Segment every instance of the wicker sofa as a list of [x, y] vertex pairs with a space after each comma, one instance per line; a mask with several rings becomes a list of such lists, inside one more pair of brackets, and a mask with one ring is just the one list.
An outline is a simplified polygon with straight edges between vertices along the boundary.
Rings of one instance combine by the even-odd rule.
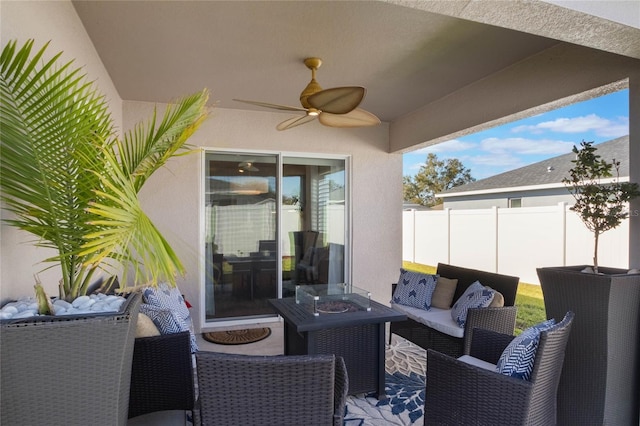
[[[441, 327], [437, 323], [452, 322], [450, 312], [439, 309], [424, 311], [417, 309], [407, 308], [401, 305], [391, 304], [395, 308], [408, 315], [408, 320], [397, 322], [392, 322], [390, 326], [390, 332], [406, 339], [426, 349], [431, 349], [454, 357], [458, 357], [469, 352], [469, 347], [474, 328], [482, 328], [509, 335], [513, 334], [517, 309], [514, 305], [519, 281], [518, 277], [471, 269], [442, 263], [438, 263], [436, 274], [443, 277], [458, 280], [450, 309], [470, 285], [477, 281], [496, 290], [504, 296], [504, 306], [469, 309], [464, 328], [451, 333], [451, 328], [448, 323]], [[392, 284], [392, 295], [395, 290], [397, 284]]]

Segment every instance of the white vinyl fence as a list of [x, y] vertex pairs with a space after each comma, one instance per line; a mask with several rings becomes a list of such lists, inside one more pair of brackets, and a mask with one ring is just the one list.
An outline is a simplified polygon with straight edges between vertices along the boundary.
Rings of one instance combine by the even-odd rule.
[[[564, 202], [556, 206], [501, 209], [497, 208], [483, 209], [428, 211], [407, 210], [403, 212], [403, 260], [433, 266], [440, 262], [511, 275], [519, 276], [522, 282], [539, 284], [536, 268], [549, 266], [582, 265], [592, 265], [594, 243], [593, 236], [580, 219]], [[600, 235], [598, 263], [606, 266], [628, 268], [629, 232], [628, 219], [617, 228]]]

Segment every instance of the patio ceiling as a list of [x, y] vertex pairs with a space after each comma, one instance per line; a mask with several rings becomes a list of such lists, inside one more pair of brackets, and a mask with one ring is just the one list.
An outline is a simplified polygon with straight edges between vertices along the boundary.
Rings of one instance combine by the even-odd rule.
[[[325, 88], [348, 85], [363, 85], [369, 90], [361, 107], [374, 113], [383, 121], [390, 123], [489, 75], [562, 42], [570, 42], [640, 59], [640, 46], [629, 41], [640, 39], [640, 29], [588, 15], [545, 2], [445, 1], [390, 1], [274, 1], [256, 2], [232, 1], [73, 1], [74, 6], [123, 100], [166, 102], [178, 96], [207, 87], [212, 91], [212, 100], [221, 108], [265, 110], [231, 100], [236, 97], [298, 107], [300, 93], [311, 77], [301, 60], [309, 56], [320, 56], [324, 62], [317, 75], [318, 82]], [[623, 6], [635, 2], [616, 2]]]

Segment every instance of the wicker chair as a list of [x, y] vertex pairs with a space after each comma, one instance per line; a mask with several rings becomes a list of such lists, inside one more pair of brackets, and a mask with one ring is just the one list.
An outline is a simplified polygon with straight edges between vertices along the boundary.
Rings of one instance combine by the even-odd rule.
[[[431, 350], [427, 350], [427, 382], [425, 402], [425, 424], [438, 425], [555, 425], [557, 409], [557, 390], [564, 359], [564, 353], [574, 315], [569, 311], [562, 321], [549, 330], [541, 333], [530, 381], [500, 374], [456, 359]], [[487, 330], [475, 329], [471, 346], [471, 356], [495, 365], [503, 350], [514, 337]]]
[[325, 426], [329, 425], [342, 426], [348, 386], [347, 374], [342, 358], [330, 355], [278, 356], [260, 356], [225, 354], [210, 352], [197, 352], [196, 357], [200, 412], [200, 421], [203, 426], [220, 425], [234, 425]]
[[157, 411], [172, 410], [193, 410], [195, 398], [194, 393], [194, 375], [189, 332], [185, 332], [149, 337], [136, 338], [134, 348], [129, 403], [128, 417], [130, 418]]

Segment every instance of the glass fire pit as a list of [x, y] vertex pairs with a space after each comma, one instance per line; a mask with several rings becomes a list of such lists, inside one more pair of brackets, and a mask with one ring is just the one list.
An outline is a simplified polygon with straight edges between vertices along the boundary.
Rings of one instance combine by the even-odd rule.
[[300, 285], [296, 286], [296, 303], [303, 306], [311, 313], [315, 316], [322, 314], [336, 314], [360, 311], [371, 311], [370, 296], [372, 295], [367, 291], [354, 286], [350, 284], [341, 283], [334, 284]]

